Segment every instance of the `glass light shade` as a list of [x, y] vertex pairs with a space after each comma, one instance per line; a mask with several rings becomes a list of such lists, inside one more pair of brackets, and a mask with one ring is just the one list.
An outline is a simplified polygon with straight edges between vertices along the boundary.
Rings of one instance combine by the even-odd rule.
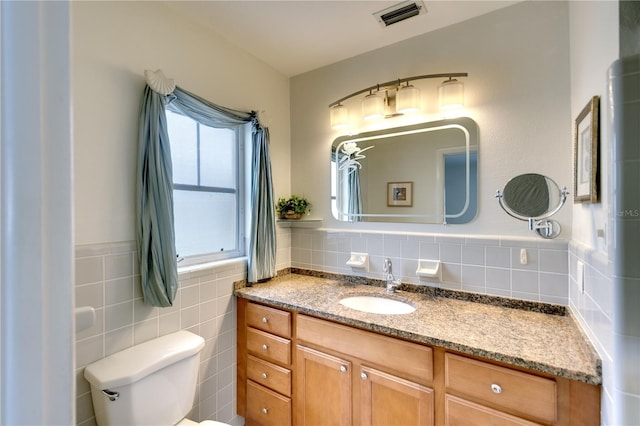
[[451, 79], [442, 83], [439, 88], [439, 106], [442, 110], [460, 108], [464, 106], [464, 84], [455, 79]]
[[378, 94], [371, 93], [363, 98], [362, 105], [362, 111], [364, 120], [373, 120], [381, 118], [384, 116], [384, 99]]
[[349, 123], [348, 116], [348, 110], [343, 104], [339, 104], [334, 106], [330, 109], [330, 121], [332, 129], [342, 129], [348, 127]]
[[412, 85], [406, 85], [399, 89], [396, 95], [396, 112], [404, 114], [415, 112], [420, 109], [420, 91]]

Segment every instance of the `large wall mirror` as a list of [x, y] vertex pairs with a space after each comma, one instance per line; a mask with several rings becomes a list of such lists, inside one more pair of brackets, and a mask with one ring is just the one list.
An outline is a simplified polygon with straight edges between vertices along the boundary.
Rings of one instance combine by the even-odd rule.
[[335, 218], [342, 221], [357, 222], [444, 223], [451, 224], [469, 223], [475, 217], [477, 210], [477, 178], [478, 126], [471, 118], [462, 117], [340, 137], [333, 142], [331, 156], [331, 187], [332, 211]]

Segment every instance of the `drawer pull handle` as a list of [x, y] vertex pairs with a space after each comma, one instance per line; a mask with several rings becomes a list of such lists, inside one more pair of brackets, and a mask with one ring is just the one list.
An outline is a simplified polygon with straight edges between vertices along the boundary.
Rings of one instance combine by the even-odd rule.
[[502, 389], [500, 385], [496, 384], [492, 384], [491, 386], [491, 390], [496, 394], [500, 394], [502, 393]]
[[364, 372], [362, 372], [360, 376], [362, 380], [366, 380], [368, 379], [368, 375]]
[[268, 318], [266, 317], [262, 317], [261, 321], [262, 321], [263, 324], [267, 324], [268, 322]]
[[268, 414], [268, 408], [264, 407], [266, 408], [262, 408], [262, 410], [261, 410], [263, 414], [266, 414], [264, 415]]
[[264, 371], [261, 375], [261, 376], [263, 379], [267, 379], [268, 378], [268, 374], [265, 372]]
[[267, 349], [268, 351], [268, 346], [267, 344], [263, 344], [262, 347], [262, 349], [266, 351]]
[[343, 365], [341, 365], [339, 369], [341, 371], [339, 372], [346, 373], [347, 371], [347, 367]]

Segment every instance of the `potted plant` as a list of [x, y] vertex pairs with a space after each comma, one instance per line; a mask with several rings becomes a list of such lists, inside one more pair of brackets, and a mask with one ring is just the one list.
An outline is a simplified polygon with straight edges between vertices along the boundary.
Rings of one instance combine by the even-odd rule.
[[293, 195], [287, 199], [283, 198], [279, 198], [276, 206], [276, 210], [279, 214], [281, 218], [288, 219], [299, 219], [308, 211], [310, 206], [310, 202], [306, 198]]

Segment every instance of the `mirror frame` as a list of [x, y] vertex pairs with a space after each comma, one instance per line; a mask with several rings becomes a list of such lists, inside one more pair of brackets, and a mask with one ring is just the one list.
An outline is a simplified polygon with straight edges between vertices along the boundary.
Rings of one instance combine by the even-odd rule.
[[[461, 130], [465, 136], [464, 152], [466, 156], [466, 199], [464, 208], [459, 212], [452, 214], [432, 213], [410, 214], [372, 213], [350, 214], [346, 212], [332, 209], [332, 216], [337, 220], [343, 222], [350, 221], [341, 218], [347, 218], [352, 216], [356, 218], [417, 218], [432, 219], [432, 221], [416, 222], [409, 222], [421, 224], [447, 223], [446, 219], [460, 217], [468, 210], [470, 202], [470, 153], [479, 151], [479, 131], [477, 123], [469, 117], [452, 118], [420, 123], [412, 125], [396, 127], [350, 135], [341, 136], [335, 139], [332, 144], [331, 162], [336, 179], [335, 185], [339, 187], [340, 177], [339, 162], [337, 158], [338, 149], [346, 142], [358, 142], [366, 140], [372, 140], [417, 133], [437, 131], [437, 130], [456, 129]], [[339, 209], [340, 191], [336, 189], [336, 203]], [[468, 223], [477, 217], [477, 203], [476, 205], [476, 214]], [[384, 223], [400, 223], [387, 220]], [[434, 223], [433, 218], [442, 220]], [[330, 194], [333, 194], [333, 188], [330, 188]]]

